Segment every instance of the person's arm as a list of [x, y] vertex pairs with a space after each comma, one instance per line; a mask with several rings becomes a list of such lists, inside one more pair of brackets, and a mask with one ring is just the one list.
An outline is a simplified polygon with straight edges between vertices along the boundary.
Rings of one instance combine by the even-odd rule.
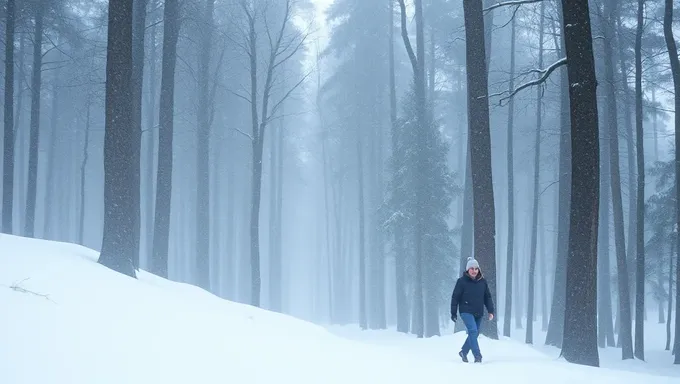
[[452, 320], [456, 318], [457, 318], [458, 303], [463, 292], [463, 287], [460, 281], [460, 279], [458, 279], [456, 283], [452, 294], [451, 303], [451, 316]]
[[490, 290], [489, 286], [487, 282], [485, 282], [486, 284], [485, 295], [484, 299], [485, 305], [489, 314], [495, 315], [495, 309], [494, 304]]

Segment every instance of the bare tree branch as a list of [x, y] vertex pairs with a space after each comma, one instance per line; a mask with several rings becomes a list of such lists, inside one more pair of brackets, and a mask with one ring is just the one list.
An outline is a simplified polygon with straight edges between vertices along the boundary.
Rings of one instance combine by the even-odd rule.
[[17, 283], [13, 283], [9, 288], [17, 292], [31, 294], [40, 297], [44, 298], [47, 300], [54, 302], [49, 297], [49, 295], [37, 293], [33, 291], [27, 289], [21, 286], [22, 283], [29, 279], [30, 278], [27, 278]]
[[270, 114], [266, 118], [263, 122], [268, 123], [272, 118], [278, 109], [293, 92], [311, 75], [312, 71], [311, 71], [306, 74], [277, 102], [272, 109]]
[[229, 93], [240, 98], [249, 103], [253, 102], [252, 101], [251, 98], [249, 98], [229, 89], [225, 87], [224, 89]]
[[264, 140], [265, 131], [268, 118], [269, 102], [272, 89], [272, 85], [274, 78], [274, 73], [276, 56], [280, 49], [283, 38], [285, 34], [285, 30], [288, 25], [291, 13], [290, 0], [286, 0], [285, 11], [282, 23], [277, 35], [274, 47], [270, 50], [268, 63], [267, 66], [267, 72], [263, 90], [262, 107], [262, 116], [258, 131], [256, 138], [259, 140]]
[[[502, 105], [502, 102], [511, 98], [521, 91], [532, 86], [538, 85], [543, 83], [547, 80], [551, 73], [561, 66], [567, 65], [567, 61], [566, 57], [559, 60], [552, 64], [548, 67], [544, 69], [535, 69], [530, 71], [543, 74], [538, 78], [532, 81], [530, 81], [521, 85], [511, 92], [508, 96], [504, 97], [499, 100], [499, 105]], [[508, 92], [503, 92], [498, 94], [492, 95], [488, 96], [499, 96]]]
[[[220, 35], [238, 47], [250, 57], [251, 53], [248, 48], [246, 44], [233, 37], [232, 34], [221, 32]], [[247, 37], [248, 33], [243, 30], [240, 26], [236, 26], [236, 30], [240, 33], [242, 39], [247, 43], [250, 39]]]
[[234, 127], [233, 130], [241, 134], [249, 139], [249, 140], [254, 141], [254, 140], [253, 136], [247, 133], [242, 131], [239, 129]]
[[513, 11], [513, 13], [511, 17], [509, 18], [507, 22], [500, 26], [494, 28], [494, 30], [500, 30], [504, 28], [510, 24], [515, 18], [520, 8], [520, 6], [516, 6]]
[[517, 6], [525, 4], [537, 3], [542, 1], [544, 0], [513, 0], [509, 1], [499, 2], [484, 9], [484, 12], [487, 13], [497, 8], [508, 6]]
[[[267, 11], [263, 12], [265, 30], [268, 40], [270, 51], [274, 51], [274, 44], [273, 40], [267, 15]], [[285, 26], [285, 22], [284, 20], [284, 24]]]
[[294, 48], [296, 49], [299, 48], [299, 45], [304, 42], [309, 34], [310, 33], [307, 33], [303, 35], [301, 31], [297, 31], [295, 35], [288, 39], [288, 40], [285, 46], [278, 51], [275, 56], [277, 57], [291, 49], [291, 46], [297, 42], [298, 42], [298, 47]]
[[[304, 34], [297, 44], [288, 55], [274, 64], [273, 69], [275, 69], [282, 64], [288, 60], [293, 56], [299, 51], [301, 47], [303, 47], [306, 41], [309, 36], [309, 34]], [[281, 50], [281, 53], [286, 51], [288, 49], [287, 48], [283, 50]]]

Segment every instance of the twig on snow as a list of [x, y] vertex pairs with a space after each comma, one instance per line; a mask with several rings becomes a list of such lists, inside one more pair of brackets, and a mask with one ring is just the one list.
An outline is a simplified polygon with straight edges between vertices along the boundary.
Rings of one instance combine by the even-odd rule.
[[38, 293], [27, 289], [21, 286], [21, 284], [29, 279], [30, 278], [26, 278], [26, 279], [19, 281], [21, 282], [13, 283], [9, 288], [17, 292], [31, 294], [40, 297], [45, 298], [45, 299], [54, 303], [54, 301], [50, 299], [49, 295], [45, 294]]

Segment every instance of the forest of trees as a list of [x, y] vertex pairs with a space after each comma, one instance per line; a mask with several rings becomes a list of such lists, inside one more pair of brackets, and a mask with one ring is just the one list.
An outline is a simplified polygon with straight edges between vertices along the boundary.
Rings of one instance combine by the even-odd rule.
[[526, 343], [556, 346], [567, 361], [599, 367], [599, 348], [620, 348], [622, 359], [645, 359], [645, 321], [666, 324], [666, 348], [680, 365], [680, 187], [680, 65], [674, 32], [679, 28], [680, 1], [657, 0], [2, 0], [0, 23], [4, 23], [3, 68], [2, 233], [80, 244], [100, 251], [99, 264], [135, 278], [141, 270], [200, 287], [221, 297], [326, 324], [357, 324], [363, 329], [395, 329], [422, 337], [437, 336], [449, 328], [449, 299], [468, 257], [475, 256], [490, 287], [499, 313], [481, 329], [490, 339], [522, 332]]

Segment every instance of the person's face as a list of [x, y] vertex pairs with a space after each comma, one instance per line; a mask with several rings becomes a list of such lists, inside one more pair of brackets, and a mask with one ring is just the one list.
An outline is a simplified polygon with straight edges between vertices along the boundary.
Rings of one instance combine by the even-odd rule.
[[468, 270], [468, 274], [473, 278], [477, 276], [479, 272], [479, 269], [474, 267], [469, 269]]

